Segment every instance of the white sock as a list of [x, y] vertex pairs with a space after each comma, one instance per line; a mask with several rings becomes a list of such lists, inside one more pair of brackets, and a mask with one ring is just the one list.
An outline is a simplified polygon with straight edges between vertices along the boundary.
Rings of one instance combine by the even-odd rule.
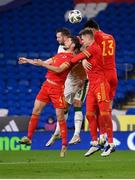
[[[60, 134], [60, 130], [59, 123], [57, 121], [56, 128], [54, 134], [55, 135], [59, 135]], [[66, 121], [68, 117], [68, 112], [67, 111], [64, 115], [65, 119]]]
[[67, 121], [68, 117], [68, 111], [64, 113], [65, 120]]
[[102, 139], [106, 140], [107, 139], [107, 135], [105, 134], [100, 134], [100, 139]]
[[60, 133], [59, 121], [58, 123], [57, 121], [56, 128], [54, 134], [55, 135], [59, 135]]
[[74, 120], [75, 130], [74, 135], [75, 135], [79, 136], [80, 134], [81, 129], [83, 120], [83, 116], [82, 111], [75, 111]]

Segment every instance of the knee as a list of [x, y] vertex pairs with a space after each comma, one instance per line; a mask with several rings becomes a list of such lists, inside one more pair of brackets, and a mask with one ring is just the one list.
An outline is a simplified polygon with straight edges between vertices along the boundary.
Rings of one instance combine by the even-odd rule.
[[36, 115], [40, 115], [42, 110], [40, 107], [34, 106], [32, 113]]
[[88, 120], [91, 119], [91, 118], [96, 116], [96, 113], [94, 112], [88, 112], [90, 113], [86, 113], [86, 117]]
[[110, 115], [109, 111], [100, 111], [100, 115], [102, 116], [106, 116]]
[[73, 106], [76, 107], [81, 107], [82, 106], [82, 102], [79, 100], [74, 100], [73, 102]]
[[64, 111], [62, 112], [57, 112], [57, 120], [60, 121], [64, 120]]

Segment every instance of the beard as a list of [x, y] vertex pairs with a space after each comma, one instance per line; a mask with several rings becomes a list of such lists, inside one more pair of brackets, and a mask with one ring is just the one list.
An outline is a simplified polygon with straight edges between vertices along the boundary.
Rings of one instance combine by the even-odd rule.
[[69, 48], [64, 46], [63, 48], [64, 50], [68, 50]]
[[60, 43], [58, 44], [64, 46], [64, 42], [62, 42]]

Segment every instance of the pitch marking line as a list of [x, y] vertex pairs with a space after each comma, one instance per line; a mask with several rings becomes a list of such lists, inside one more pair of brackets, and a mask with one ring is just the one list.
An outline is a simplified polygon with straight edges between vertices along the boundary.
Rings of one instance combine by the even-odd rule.
[[[25, 164], [23, 165], [28, 164], [50, 164], [55, 163], [56, 164], [61, 163], [59, 164], [66, 163], [88, 163], [88, 161], [85, 161], [85, 159], [82, 161], [43, 161], [45, 162], [41, 161], [37, 161], [33, 162], [35, 161], [20, 162], [0, 162], [0, 165], [14, 165], [18, 164], [22, 165]], [[131, 159], [127, 160], [128, 159], [124, 160], [125, 159], [121, 160], [114, 160], [110, 159], [109, 161], [108, 158], [106, 162], [111, 162], [109, 163], [116, 162], [125, 162], [123, 161], [128, 162], [126, 161], [131, 162], [135, 162], [135, 159]], [[89, 164], [90, 163], [93, 162], [105, 162], [105, 159], [101, 160], [103, 159], [99, 160], [90, 160]]]

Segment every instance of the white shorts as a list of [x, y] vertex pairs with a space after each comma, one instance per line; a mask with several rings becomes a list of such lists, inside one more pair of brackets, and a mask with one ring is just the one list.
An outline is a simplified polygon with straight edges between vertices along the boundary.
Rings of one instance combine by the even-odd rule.
[[[72, 104], [73, 102], [73, 100], [78, 100], [82, 102], [84, 102], [84, 100], [85, 100], [88, 88], [88, 80], [85, 80], [83, 84], [83, 85], [80, 86], [80, 83], [76, 83], [78, 84], [76, 85], [70, 82], [72, 81], [68, 80], [67, 80], [65, 84], [64, 94], [66, 102], [69, 102], [67, 103]], [[82, 85], [82, 82], [81, 83]]]

